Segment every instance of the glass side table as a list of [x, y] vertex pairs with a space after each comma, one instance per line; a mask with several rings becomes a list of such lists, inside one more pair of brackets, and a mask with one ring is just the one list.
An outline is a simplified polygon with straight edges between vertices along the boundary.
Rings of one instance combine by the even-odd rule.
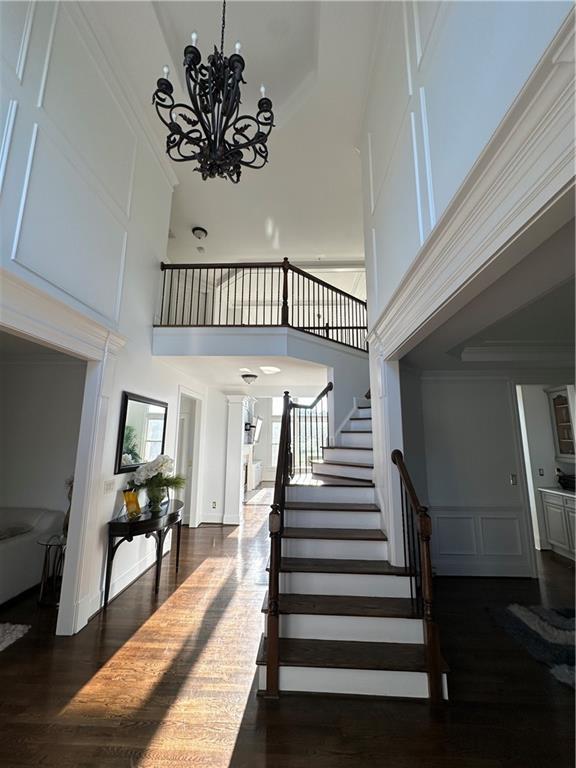
[[62, 580], [63, 568], [66, 545], [66, 536], [58, 534], [53, 535], [40, 538], [37, 543], [44, 548], [44, 557], [43, 566], [38, 603], [46, 605], [58, 605]]

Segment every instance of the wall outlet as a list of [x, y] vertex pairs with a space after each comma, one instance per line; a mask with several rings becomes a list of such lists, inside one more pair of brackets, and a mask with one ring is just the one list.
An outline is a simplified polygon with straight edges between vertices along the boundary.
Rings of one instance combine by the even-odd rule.
[[211, 505], [213, 509], [216, 509], [217, 503], [216, 505], [216, 501], [212, 501], [212, 505]]
[[544, 477], [545, 473], [543, 468], [539, 468], [538, 470], [538, 474], [540, 477]]
[[114, 480], [107, 480], [109, 481], [105, 481], [103, 487], [105, 496], [106, 495], [111, 494], [115, 492], [115, 484]]

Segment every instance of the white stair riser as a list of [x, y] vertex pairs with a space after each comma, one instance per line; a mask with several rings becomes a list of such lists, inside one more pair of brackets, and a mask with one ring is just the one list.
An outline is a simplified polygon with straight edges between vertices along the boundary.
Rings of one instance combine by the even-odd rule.
[[388, 541], [368, 541], [316, 539], [302, 539], [282, 538], [282, 553], [284, 557], [319, 558], [381, 560], [388, 560]]
[[353, 417], [356, 419], [371, 419], [372, 415], [371, 408], [360, 408], [356, 407], [353, 413]]
[[335, 461], [344, 462], [348, 461], [372, 464], [373, 460], [373, 450], [357, 450], [348, 448], [336, 447], [323, 449], [323, 459], [326, 461]]
[[375, 504], [375, 489], [371, 487], [323, 486], [289, 486], [286, 490], [286, 497], [288, 501], [330, 503], [334, 502], [349, 503], [362, 503]]
[[365, 596], [384, 597], [410, 597], [410, 577], [374, 574], [311, 573], [307, 572], [282, 572], [280, 576], [280, 591], [285, 593]]
[[372, 448], [373, 441], [372, 440], [372, 433], [350, 432], [346, 432], [337, 434], [337, 447], [357, 447]]
[[347, 422], [346, 429], [356, 431], [365, 431], [372, 432], [372, 423], [371, 419], [363, 419], [361, 420], [350, 420]]
[[[424, 643], [422, 619], [393, 618], [383, 617], [314, 615], [310, 614], [290, 614], [280, 616], [280, 636], [290, 638], [347, 641], [399, 643], [420, 644]], [[266, 635], [266, 616], [263, 627]]]
[[356, 512], [304, 510], [305, 511], [286, 510], [284, 519], [286, 527], [340, 528], [379, 529], [381, 524], [381, 517], [379, 512]]
[[359, 467], [336, 464], [327, 464], [320, 462], [312, 462], [312, 466], [313, 474], [318, 477], [327, 476], [366, 480], [373, 481], [373, 468], [364, 467]]
[[366, 406], [371, 407], [371, 401], [363, 397], [356, 397], [354, 398], [353, 399], [353, 403], [355, 408], [366, 407]]
[[[355, 669], [314, 668], [306, 667], [279, 667], [279, 686], [281, 691], [316, 692], [339, 694], [412, 698], [428, 698], [428, 682], [426, 672], [387, 671]], [[259, 690], [266, 690], [266, 667], [259, 666]], [[447, 684], [445, 674], [444, 679], [445, 698], [447, 698]]]

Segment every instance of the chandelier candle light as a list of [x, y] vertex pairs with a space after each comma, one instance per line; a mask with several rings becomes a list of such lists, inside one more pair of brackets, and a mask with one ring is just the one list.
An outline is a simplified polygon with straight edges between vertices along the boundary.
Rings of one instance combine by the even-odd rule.
[[169, 130], [166, 144], [168, 157], [177, 162], [195, 161], [203, 179], [221, 177], [236, 183], [240, 180], [242, 166], [260, 169], [268, 162], [267, 139], [274, 125], [271, 99], [266, 97], [265, 86], [261, 86], [256, 116], [239, 115], [241, 100], [240, 84], [245, 82], [243, 78], [244, 60], [240, 54], [241, 44], [236, 41], [234, 53], [227, 58], [224, 54], [226, 0], [224, 0], [222, 11], [221, 46], [219, 52], [216, 46], [205, 64], [196, 45], [198, 36], [194, 31], [191, 36], [191, 44], [184, 49], [184, 65], [186, 85], [191, 105], [174, 102], [173, 86], [169, 79], [169, 67], [164, 67], [164, 76], [157, 81], [157, 87], [152, 100], [160, 119]]

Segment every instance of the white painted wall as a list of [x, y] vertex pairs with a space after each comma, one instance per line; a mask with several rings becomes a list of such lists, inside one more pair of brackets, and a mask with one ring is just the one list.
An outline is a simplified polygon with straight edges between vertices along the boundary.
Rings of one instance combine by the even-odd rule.
[[362, 138], [365, 238], [369, 315], [369, 326], [373, 325], [399, 284], [406, 271], [493, 134], [571, 8], [570, 2], [406, 2], [382, 4], [381, 26], [377, 33]]
[[74, 473], [85, 377], [85, 363], [70, 358], [69, 362], [28, 361], [24, 362], [0, 362], [0, 506], [23, 507], [38, 507], [66, 511], [68, 504], [66, 482]]
[[[506, 377], [490, 374], [456, 374], [424, 372], [421, 379], [423, 424], [426, 456], [427, 499], [433, 523], [432, 549], [434, 566], [439, 574], [532, 576], [533, 566], [532, 552], [533, 544], [528, 499], [524, 497], [523, 467], [513, 383]], [[518, 484], [511, 485], [511, 474], [516, 475]]]
[[[127, 475], [113, 475], [121, 396], [124, 389], [168, 402], [166, 453], [176, 454], [177, 410], [180, 384], [200, 398], [207, 396], [206, 419], [217, 404], [201, 382], [151, 357], [151, 328], [159, 278], [159, 264], [165, 257], [174, 175], [163, 158], [163, 146], [149, 137], [137, 106], [126, 97], [119, 72], [112, 69], [93, 31], [100, 4], [1, 3], [2, 77], [0, 120], [1, 256], [2, 269], [105, 328], [123, 335], [127, 343], [114, 361], [107, 355], [102, 369], [93, 369], [86, 387], [98, 400], [98, 422], [103, 425], [95, 476], [88, 477], [90, 512], [83, 538], [77, 542], [83, 550], [80, 582], [63, 590], [64, 600], [74, 600], [75, 626], [77, 630], [101, 605], [107, 522], [118, 512]], [[112, 596], [152, 563], [154, 542], [141, 538], [120, 547], [114, 563]], [[152, 61], [142, 61], [142, 76], [154, 83], [157, 73]], [[45, 334], [53, 321], [49, 309], [37, 327]], [[212, 485], [211, 494], [221, 494], [223, 481], [219, 476]], [[111, 480], [113, 491], [104, 494], [104, 486]], [[215, 427], [210, 430], [211, 439], [216, 439]]]

